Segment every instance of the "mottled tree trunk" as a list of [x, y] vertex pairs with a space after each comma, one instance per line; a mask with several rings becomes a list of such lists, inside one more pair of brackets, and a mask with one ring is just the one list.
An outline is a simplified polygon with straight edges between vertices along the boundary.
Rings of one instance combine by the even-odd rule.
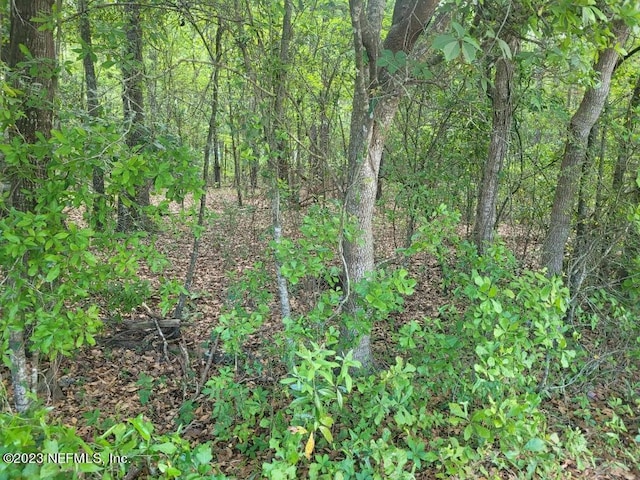
[[[404, 92], [405, 78], [392, 78], [387, 71], [378, 68], [377, 62], [382, 50], [410, 53], [416, 41], [432, 17], [438, 2], [434, 0], [396, 0], [391, 27], [383, 43], [380, 36], [385, 4], [384, 0], [372, 0], [366, 3], [361, 0], [350, 0], [350, 12], [354, 35], [354, 44], [356, 69], [348, 154], [349, 160], [349, 174], [345, 201], [347, 213], [355, 219], [360, 232], [359, 239], [351, 241], [344, 239], [343, 244], [346, 267], [347, 285], [358, 282], [374, 269], [374, 243], [372, 225], [380, 164], [387, 132], [396, 113], [400, 99]], [[373, 362], [369, 327], [358, 329], [343, 329], [346, 335], [354, 340], [354, 359], [359, 360], [365, 368], [371, 367]], [[350, 297], [346, 305], [347, 313], [358, 318], [358, 300], [353, 292], [348, 292]]]
[[[487, 159], [484, 166], [482, 180], [479, 190], [473, 236], [480, 254], [484, 253], [485, 248], [493, 242], [496, 219], [496, 211], [499, 183], [499, 177], [503, 164], [508, 152], [513, 116], [513, 83], [514, 65], [512, 59], [502, 57], [497, 60], [495, 68], [495, 80], [492, 92], [492, 100], [493, 122]], [[517, 43], [513, 38], [508, 41], [514, 56], [516, 53]]]
[[[53, 30], [43, 28], [41, 23], [32, 21], [35, 17], [48, 18], [52, 15], [53, 0], [14, 0], [11, 4], [11, 18], [9, 51], [7, 55], [11, 78], [16, 87], [24, 92], [22, 108], [23, 115], [18, 117], [9, 134], [27, 144], [34, 144], [38, 142], [38, 134], [49, 139], [54, 115], [53, 102], [56, 86], [56, 60]], [[9, 177], [11, 181], [11, 199], [13, 207], [21, 211], [32, 211], [36, 205], [36, 190], [46, 179], [47, 158], [38, 158], [32, 156], [23, 160], [23, 164], [9, 171]], [[30, 402], [28, 395], [30, 388], [26, 362], [24, 325], [19, 324], [10, 326], [9, 343], [9, 352], [15, 407], [18, 412], [24, 412], [29, 408]], [[31, 54], [28, 60], [22, 47]], [[25, 255], [24, 262], [28, 261]]]
[[[562, 274], [565, 249], [571, 228], [571, 221], [583, 162], [585, 161], [589, 134], [601, 114], [610, 89], [611, 78], [618, 58], [618, 52], [613, 48], [608, 48], [601, 52], [595, 70], [599, 75], [598, 87], [589, 88], [585, 93], [578, 109], [571, 119], [557, 186], [555, 193], [548, 230], [543, 245], [541, 263], [546, 268], [549, 276]], [[623, 44], [627, 37], [629, 29], [623, 25], [618, 25], [616, 43]]]
[[[273, 122], [268, 133], [270, 153], [276, 155], [272, 162], [275, 172], [272, 196], [272, 213], [274, 233], [274, 242], [277, 246], [282, 241], [282, 221], [280, 203], [280, 180], [285, 184], [289, 184], [289, 171], [288, 150], [282, 133], [277, 130], [284, 128], [286, 122], [284, 103], [290, 44], [293, 36], [292, 23], [293, 4], [291, 0], [284, 0], [284, 12], [278, 65], [273, 78], [273, 86], [275, 94], [273, 109]], [[290, 317], [291, 311], [288, 286], [286, 278], [281, 273], [281, 262], [276, 256], [275, 263], [276, 277], [280, 303], [281, 318], [286, 319]]]

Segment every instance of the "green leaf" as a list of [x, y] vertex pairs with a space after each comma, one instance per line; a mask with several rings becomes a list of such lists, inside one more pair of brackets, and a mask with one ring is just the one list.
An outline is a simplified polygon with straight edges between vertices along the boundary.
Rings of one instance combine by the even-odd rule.
[[465, 441], [468, 441], [471, 437], [473, 433], [473, 425], [467, 425], [463, 433], [463, 437]]
[[130, 421], [140, 435], [145, 441], [149, 441], [151, 437], [151, 434], [153, 430], [153, 425], [149, 422], [145, 421], [141, 414], [134, 419], [130, 420]]
[[510, 46], [503, 40], [499, 38], [497, 40], [498, 45], [501, 50], [504, 57], [508, 59], [512, 59], [512, 54]]
[[327, 442], [332, 443], [333, 441], [333, 437], [331, 432], [330, 429], [325, 426], [321, 425], [318, 428]]
[[476, 56], [477, 50], [474, 45], [469, 42], [468, 43], [465, 39], [462, 43], [462, 52], [466, 62], [471, 63], [475, 60]]
[[458, 57], [460, 53], [461, 48], [459, 43], [457, 40], [448, 44], [443, 48], [443, 52], [445, 56], [445, 61], [450, 61]]
[[321, 424], [325, 426], [330, 427], [334, 424], [334, 421], [332, 417], [328, 415], [326, 415], [322, 417], [319, 420]]
[[211, 451], [211, 447], [207, 444], [202, 444], [194, 449], [195, 456], [198, 461], [201, 465], [205, 465], [210, 463], [213, 458], [212, 452]]
[[495, 313], [500, 314], [504, 311], [500, 302], [494, 299], [491, 299], [491, 300]]
[[487, 440], [491, 438], [491, 433], [489, 429], [479, 424], [474, 424], [473, 427], [475, 431], [478, 435], [479, 437], [484, 439]]
[[545, 451], [546, 447], [545, 442], [541, 439], [536, 437], [531, 439], [530, 439], [524, 447], [524, 449], [530, 451], [534, 452], [538, 452]]
[[443, 50], [445, 46], [453, 42], [457, 42], [457, 39], [450, 34], [443, 34], [435, 37], [432, 43], [433, 48], [440, 50]]
[[60, 274], [60, 266], [56, 263], [49, 271], [46, 276], [45, 281], [47, 282], [51, 282], [55, 280]]
[[175, 453], [177, 449], [176, 445], [170, 442], [164, 442], [166, 443], [152, 445], [150, 450], [164, 453], [168, 455], [171, 455]]
[[460, 24], [458, 22], [452, 21], [451, 24], [458, 35], [458, 37], [463, 37], [465, 36], [467, 32], [465, 28]]
[[452, 414], [458, 417], [467, 419], [468, 415], [464, 411], [460, 405], [461, 404], [455, 403], [449, 403], [449, 407]]

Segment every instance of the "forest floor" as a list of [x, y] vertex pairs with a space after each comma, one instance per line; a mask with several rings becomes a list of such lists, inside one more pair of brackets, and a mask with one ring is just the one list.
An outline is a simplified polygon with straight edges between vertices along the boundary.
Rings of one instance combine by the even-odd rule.
[[[154, 327], [139, 331], [124, 328], [124, 323], [109, 320], [96, 346], [84, 348], [74, 359], [63, 359], [57, 373], [62, 394], [50, 401], [53, 417], [67, 425], [74, 426], [80, 435], [88, 439], [112, 423], [142, 414], [153, 422], [159, 432], [175, 431], [184, 413], [180, 407], [189, 400], [194, 400], [191, 420], [183, 429], [183, 436], [194, 443], [212, 441], [212, 402], [197, 393], [202, 387], [201, 376], [206, 367], [211, 333], [224, 306], [231, 273], [240, 274], [260, 259], [270, 266], [271, 258], [266, 255], [270, 234], [271, 213], [269, 201], [259, 198], [250, 199], [239, 209], [234, 191], [223, 189], [212, 191], [208, 196], [209, 215], [200, 248], [195, 277], [181, 330], [182, 340], [167, 340], [167, 348]], [[623, 444], [627, 449], [637, 447], [633, 439], [638, 432], [640, 413], [640, 379], [631, 377], [620, 364], [609, 363], [604, 358], [595, 370], [547, 401], [543, 408], [551, 424], [582, 429], [598, 462], [582, 472], [570, 463], [565, 468], [575, 478], [604, 479], [625, 479], [640, 478], [640, 472], [628, 457], [622, 458]], [[438, 309], [448, 300], [440, 285], [441, 274], [435, 261], [425, 256], [417, 256], [408, 268], [418, 281], [415, 293], [407, 299], [404, 311], [398, 315], [397, 322], [438, 316]], [[181, 225], [177, 205], [156, 239], [156, 249], [170, 259], [171, 265], [161, 276], [184, 282], [193, 241], [190, 231]], [[265, 354], [271, 339], [280, 326], [276, 318], [266, 321], [259, 333], [245, 346], [249, 354], [264, 367], [259, 375], [241, 374], [237, 380], [248, 385], [277, 385], [284, 372], [279, 362]], [[245, 479], [258, 472], [263, 459], [248, 461], [230, 445], [218, 445], [217, 457], [230, 475]], [[377, 259], [391, 258], [395, 249], [403, 244], [404, 232], [381, 217], [376, 225]], [[503, 238], [522, 255], [525, 264], [531, 264], [536, 255], [535, 242], [530, 242], [512, 229], [504, 228]], [[374, 349], [380, 365], [394, 362], [384, 325], [374, 331]], [[150, 301], [147, 306], [131, 312], [123, 319], [126, 323], [148, 321], [161, 317], [158, 304]], [[617, 432], [619, 444], [605, 441], [601, 433], [616, 415], [623, 420], [628, 432]], [[303, 213], [285, 212], [286, 235], [296, 231]], [[234, 362], [215, 353], [216, 357], [207, 374], [207, 378], [215, 374], [220, 366]], [[144, 266], [139, 274], [157, 287], [160, 282], [160, 276]], [[300, 289], [292, 298], [293, 309], [303, 307], [306, 292]], [[594, 346], [594, 352], [603, 352], [608, 346]], [[419, 478], [432, 478], [427, 471]], [[640, 454], [634, 458], [640, 463]]]

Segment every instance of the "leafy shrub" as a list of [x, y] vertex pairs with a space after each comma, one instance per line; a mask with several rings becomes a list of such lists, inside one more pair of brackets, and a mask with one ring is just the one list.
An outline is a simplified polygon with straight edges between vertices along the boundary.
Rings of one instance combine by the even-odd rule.
[[124, 423], [116, 423], [92, 442], [84, 442], [72, 428], [48, 422], [46, 409], [36, 409], [28, 416], [0, 414], [0, 454], [5, 459], [13, 458], [21, 461], [0, 461], [0, 477], [12, 479], [33, 478], [63, 479], [100, 478], [106, 479], [121, 478], [133, 467], [147, 472], [151, 477], [161, 479], [182, 479], [223, 478], [210, 466], [213, 458], [211, 446], [205, 443], [193, 448], [177, 434], [161, 435], [155, 434], [153, 425], [141, 416]]

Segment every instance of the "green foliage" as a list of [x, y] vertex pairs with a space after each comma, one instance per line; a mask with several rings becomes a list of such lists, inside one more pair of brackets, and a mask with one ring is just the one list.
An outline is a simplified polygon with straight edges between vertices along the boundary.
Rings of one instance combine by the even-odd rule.
[[339, 214], [334, 210], [337, 206], [333, 204], [333, 208], [323, 208], [314, 204], [304, 217], [300, 229], [302, 236], [299, 240], [282, 239], [280, 243], [271, 242], [271, 246], [274, 250], [276, 256], [281, 263], [281, 273], [293, 286], [306, 277], [321, 278], [330, 284], [335, 283], [335, 279], [338, 275], [339, 269], [331, 265], [335, 258], [335, 253], [338, 249], [338, 243], [342, 237], [351, 238], [355, 237], [355, 227], [348, 222], [343, 222]]
[[[565, 324], [569, 295], [560, 282], [532, 271], [520, 271], [514, 256], [499, 243], [481, 257], [455, 234], [461, 215], [438, 204], [445, 199], [471, 219], [490, 122], [487, 71], [497, 55], [517, 61], [517, 124], [502, 174], [500, 215], [531, 229], [544, 224], [568, 120], [576, 107], [575, 88], [598, 85], [592, 66], [597, 51], [611, 43], [613, 21], [621, 20], [637, 29], [638, 11], [633, 2], [590, 1], [509, 5], [508, 16], [487, 19], [493, 12], [459, 0], [442, 6], [452, 12], [451, 27], [425, 43], [460, 68], [444, 70], [400, 52], [382, 51], [376, 65], [391, 74], [430, 80], [437, 69], [440, 88], [421, 81], [400, 107], [404, 117], [390, 128], [385, 157], [385, 194], [396, 200], [386, 218], [406, 225], [411, 244], [403, 254], [436, 257], [450, 301], [435, 318], [419, 318], [402, 323], [395, 315], [417, 286], [406, 269], [379, 269], [357, 284], [340, 279], [339, 240], [356, 238], [355, 228], [341, 218], [340, 206], [312, 207], [302, 224], [300, 237], [270, 245], [294, 294], [310, 280], [324, 285], [310, 306], [286, 319], [282, 342], [296, 360], [280, 384], [258, 388], [238, 375], [238, 359], [244, 355], [245, 344], [273, 315], [272, 275], [266, 261], [244, 270], [227, 290], [227, 303], [212, 334], [237, 367], [220, 366], [202, 392], [212, 407], [215, 438], [262, 465], [262, 473], [269, 478], [365, 478], [414, 478], [428, 469], [440, 478], [562, 476], [561, 464], [569, 457], [584, 469], [591, 457], [584, 434], [573, 428], [556, 434], [543, 414], [542, 399], [547, 387], [561, 387], [565, 370], [581, 376], [582, 359], [572, 350], [579, 335]], [[180, 16], [159, 9], [144, 37], [154, 55], [144, 67], [151, 74], [165, 68], [171, 75], [149, 76], [150, 119], [133, 149], [124, 143], [117, 65], [131, 63], [121, 55], [125, 39], [122, 17], [109, 8], [91, 11], [94, 47], [63, 39], [78, 58], [62, 65], [56, 115], [61, 126], [29, 146], [16, 135], [2, 143], [2, 177], [30, 181], [29, 213], [11, 209], [4, 184], [0, 210], [0, 303], [3, 307], [2, 356], [7, 364], [7, 335], [13, 328], [27, 331], [30, 349], [52, 358], [93, 342], [103, 316], [123, 316], [146, 300], [160, 297], [160, 309], [166, 315], [184, 290], [180, 281], [163, 277], [158, 292], [136, 272], [144, 261], [153, 273], [163, 272], [168, 261], [156, 254], [151, 236], [112, 234], [115, 197], [149, 185], [161, 204], [145, 210], [150, 217], [167, 211], [168, 203], [203, 193], [196, 154], [186, 145], [202, 148], [209, 114], [199, 95], [207, 90], [210, 75], [198, 54], [191, 54], [193, 28], [173, 28]], [[287, 159], [292, 140], [299, 144], [295, 177], [308, 175], [314, 186], [344, 165], [342, 129], [349, 115], [350, 29], [346, 4], [322, 1], [295, 10], [296, 23], [290, 51], [292, 61], [310, 68], [289, 70], [277, 60], [284, 6], [277, 2], [248, 2], [237, 15], [251, 15], [251, 26], [229, 25], [235, 43], [225, 43], [219, 103], [218, 138], [220, 151], [238, 155], [240, 174], [279, 155]], [[210, 445], [192, 448], [176, 434], [160, 435], [141, 416], [127, 423], [99, 422], [109, 429], [92, 443], [80, 440], [71, 429], [50, 424], [41, 410], [29, 417], [1, 416], [0, 447], [19, 452], [82, 452], [131, 458], [156, 478], [218, 478]], [[591, 289], [577, 310], [572, 327], [589, 325], [591, 334], [615, 332], [630, 341], [629, 358], [640, 357], [637, 324], [639, 261], [627, 261], [622, 287]], [[382, 327], [391, 364], [366, 377], [351, 377], [356, 367], [338, 325], [368, 332], [374, 321]], [[97, 463], [29, 466], [0, 464], [0, 474], [13, 478], [123, 477], [124, 465]], [[613, 171], [612, 159], [624, 156], [617, 144], [633, 144], [635, 132], [616, 129], [620, 100], [630, 93], [623, 70], [638, 71], [631, 58], [619, 69], [617, 89], [608, 105], [612, 115], [602, 136], [602, 173]], [[635, 435], [623, 421], [627, 404], [617, 400], [593, 413], [586, 398], [580, 412], [586, 424], [604, 432], [609, 449]], [[104, 117], [98, 120], [71, 106], [81, 103], [79, 60], [88, 56], [97, 63]], [[24, 111], [25, 91], [1, 81], [0, 126], [9, 133]], [[286, 114], [272, 129], [269, 99], [261, 103], [274, 75], [286, 71]], [[158, 380], [141, 373], [138, 380], [140, 402], [147, 405]], [[502, 37], [506, 28], [530, 39], [516, 56]], [[105, 172], [107, 194], [99, 195], [89, 186], [94, 167]], [[238, 229], [238, 209], [226, 208], [225, 243]], [[186, 401], [179, 410], [179, 423], [193, 421], [197, 401]], [[265, 129], [272, 131], [284, 148], [276, 152], [262, 146]], [[360, 311], [350, 319], [342, 311], [344, 301], [355, 298]], [[100, 412], [88, 412], [87, 423], [98, 425]], [[633, 238], [622, 255], [634, 256]], [[22, 48], [34, 73], [37, 62]], [[49, 29], [56, 19], [37, 19]], [[70, 213], [82, 212], [83, 221], [72, 220]], [[303, 153], [308, 147], [310, 172]]]
[[0, 227], [4, 241], [0, 243], [0, 265], [7, 275], [0, 290], [0, 302], [10, 307], [4, 309], [2, 336], [6, 342], [10, 330], [31, 328], [32, 347], [52, 358], [59, 354], [68, 355], [85, 343], [95, 344], [94, 336], [100, 326], [99, 311], [89, 298], [94, 280], [90, 272], [99, 267], [95, 256], [89, 249], [92, 230], [79, 228], [74, 224], [64, 225], [61, 206], [44, 213], [11, 211], [7, 217], [0, 219]]
[[433, 47], [442, 51], [447, 62], [455, 59], [462, 53], [464, 59], [467, 63], [471, 63], [475, 60], [476, 56], [482, 49], [477, 40], [469, 34], [465, 27], [454, 21], [451, 24], [454, 30], [450, 33], [442, 34], [436, 37], [433, 42]]
[[257, 262], [252, 268], [244, 271], [241, 277], [230, 285], [227, 292], [227, 310], [220, 316], [219, 321], [213, 332], [222, 342], [225, 352], [236, 356], [242, 353], [242, 345], [250, 335], [256, 332], [266, 319], [270, 309], [268, 304], [272, 296], [266, 286], [270, 276], [261, 262]]
[[[299, 364], [294, 365], [289, 376], [280, 381], [289, 387], [289, 393], [295, 397], [286, 410], [292, 413], [292, 425], [288, 426], [285, 432], [273, 432], [269, 445], [275, 452], [275, 457], [271, 462], [263, 464], [263, 472], [267, 478], [276, 479], [296, 478], [297, 466], [302, 457], [299, 447], [300, 441], [304, 435], [306, 439], [303, 455], [309, 460], [313, 457], [316, 446], [316, 435], [318, 431], [330, 446], [334, 443], [332, 428], [335, 422], [335, 418], [349, 403], [347, 397], [353, 387], [353, 379], [350, 373], [351, 369], [360, 367], [359, 362], [352, 360], [352, 352], [343, 357], [317, 344], [311, 344], [311, 351], [301, 344], [296, 353], [300, 360]], [[312, 464], [311, 471], [319, 472], [323, 467], [329, 474], [334, 468], [324, 456], [316, 455], [317, 464]]]
[[[122, 478], [127, 470], [134, 466], [147, 469], [154, 478], [165, 479], [181, 478], [189, 479], [212, 478], [216, 473], [211, 464], [213, 453], [209, 444], [201, 444], [193, 448], [177, 434], [161, 435], [155, 433], [153, 425], [141, 416], [124, 423], [116, 423], [92, 442], [86, 442], [77, 435], [74, 429], [48, 422], [46, 409], [36, 409], [28, 418], [0, 413], [0, 454], [5, 460], [0, 463], [0, 476], [11, 479], [28, 478], [77, 479], [85, 478], [89, 475], [107, 479]], [[11, 458], [15, 461], [5, 461]]]
[[138, 394], [141, 405], [145, 405], [149, 402], [152, 392], [154, 385], [154, 379], [145, 373], [141, 372], [137, 381], [136, 380], [136, 385], [140, 387], [138, 391]]
[[295, 399], [290, 403], [290, 409], [294, 412], [293, 423], [301, 423], [312, 434], [318, 430], [329, 444], [333, 443], [333, 436], [331, 430], [334, 420], [331, 415], [332, 410], [343, 408], [345, 395], [350, 393], [353, 387], [353, 380], [350, 369], [361, 367], [359, 362], [352, 359], [352, 352], [348, 352], [344, 357], [337, 355], [335, 351], [326, 349], [319, 345], [312, 343], [310, 351], [303, 344], [296, 350], [296, 355], [301, 360], [299, 365], [294, 365], [289, 376], [281, 381], [284, 385], [288, 385]]
[[261, 439], [256, 434], [267, 406], [267, 392], [259, 387], [250, 388], [246, 385], [235, 380], [234, 370], [229, 367], [222, 367], [217, 375], [208, 380], [202, 392], [213, 404], [212, 410], [213, 432], [217, 442], [225, 442], [232, 441], [236, 443], [239, 450], [249, 453], [253, 449], [261, 446]]

